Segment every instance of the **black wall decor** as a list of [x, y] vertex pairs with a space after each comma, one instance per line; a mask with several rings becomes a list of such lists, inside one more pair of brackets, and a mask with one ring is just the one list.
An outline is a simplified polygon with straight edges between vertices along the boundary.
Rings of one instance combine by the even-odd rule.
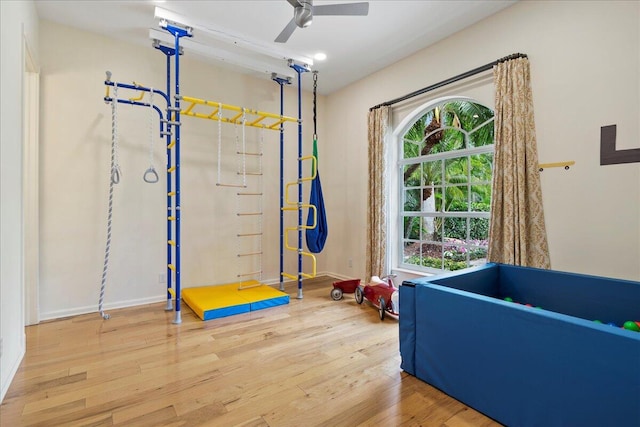
[[601, 136], [600, 140], [601, 144], [600, 151], [600, 164], [605, 165], [640, 162], [640, 148], [619, 150], [616, 150], [616, 125], [601, 126]]

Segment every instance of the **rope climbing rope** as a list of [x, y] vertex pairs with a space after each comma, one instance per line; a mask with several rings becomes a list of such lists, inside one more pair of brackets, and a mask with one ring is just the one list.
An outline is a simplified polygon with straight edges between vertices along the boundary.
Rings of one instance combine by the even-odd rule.
[[119, 166], [118, 145], [117, 116], [117, 98], [118, 88], [117, 83], [114, 87], [114, 92], [113, 98], [116, 102], [112, 101], [112, 151], [111, 174], [111, 180], [114, 184], [118, 184], [120, 180], [121, 175], [121, 171]]
[[99, 299], [99, 311], [102, 318], [106, 320], [110, 318], [110, 315], [105, 313], [103, 309], [107, 275], [108, 269], [111, 240], [113, 201], [113, 193], [114, 185], [119, 183], [120, 173], [117, 157], [118, 149], [118, 140], [117, 121], [118, 87], [115, 83], [113, 91], [113, 96], [111, 101], [112, 113], [112, 129], [111, 152], [110, 174], [109, 187], [108, 208], [107, 231], [104, 260]]

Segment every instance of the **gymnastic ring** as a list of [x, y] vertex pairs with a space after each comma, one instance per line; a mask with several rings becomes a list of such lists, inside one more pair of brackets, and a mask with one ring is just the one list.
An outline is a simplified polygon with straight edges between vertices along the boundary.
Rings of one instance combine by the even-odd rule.
[[[143, 180], [148, 183], [157, 183], [159, 180], [158, 174], [153, 166], [152, 166], [146, 170], [143, 176]], [[151, 175], [150, 177], [148, 176]]]

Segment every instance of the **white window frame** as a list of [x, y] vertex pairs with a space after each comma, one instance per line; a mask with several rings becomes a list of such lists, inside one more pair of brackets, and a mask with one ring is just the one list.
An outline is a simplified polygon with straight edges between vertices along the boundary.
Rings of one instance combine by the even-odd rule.
[[[414, 124], [418, 119], [431, 110], [441, 105], [455, 101], [464, 101], [474, 103], [493, 110], [494, 109], [475, 99], [461, 96], [448, 96], [435, 99], [420, 106], [405, 117], [393, 131], [387, 154], [390, 160], [389, 165], [394, 169], [389, 171], [389, 188], [394, 191], [390, 196], [388, 234], [389, 261], [390, 259], [392, 269], [415, 274], [427, 275], [446, 272], [443, 268], [437, 269], [403, 262], [404, 252], [404, 226], [403, 217], [407, 216], [404, 210], [404, 166], [411, 163], [440, 160], [463, 157], [469, 157], [475, 155], [493, 153], [495, 144], [421, 156], [409, 159], [402, 159], [402, 152], [405, 134]], [[490, 212], [441, 212], [437, 213], [415, 212], [414, 216], [485, 218], [490, 218]], [[474, 130], [486, 125], [486, 121], [474, 129]]]

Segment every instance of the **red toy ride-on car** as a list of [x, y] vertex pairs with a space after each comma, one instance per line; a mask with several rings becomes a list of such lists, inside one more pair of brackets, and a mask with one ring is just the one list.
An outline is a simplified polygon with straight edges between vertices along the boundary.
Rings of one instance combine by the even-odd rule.
[[365, 298], [378, 308], [380, 320], [384, 320], [386, 312], [387, 313], [397, 316], [399, 315], [399, 294], [398, 289], [394, 284], [393, 279], [397, 275], [392, 274], [381, 277], [373, 276], [370, 283], [362, 287], [358, 286], [355, 290], [355, 299], [358, 304], [361, 304]]
[[347, 280], [337, 281], [333, 283], [333, 287], [330, 294], [332, 299], [335, 301], [338, 301], [342, 299], [344, 293], [354, 293], [356, 289], [360, 284], [360, 279], [351, 279]]

